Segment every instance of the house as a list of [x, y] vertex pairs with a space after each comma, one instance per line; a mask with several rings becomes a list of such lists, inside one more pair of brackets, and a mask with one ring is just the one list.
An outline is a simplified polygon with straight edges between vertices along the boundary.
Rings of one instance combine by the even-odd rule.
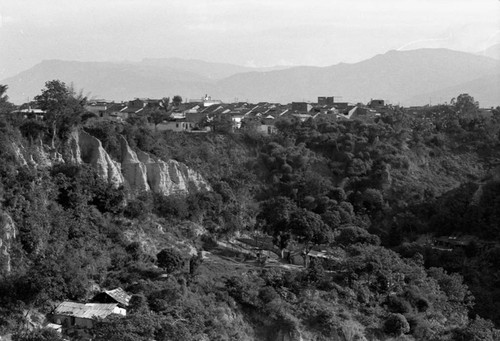
[[124, 308], [128, 306], [132, 295], [130, 295], [121, 288], [119, 287], [112, 290], [106, 290], [102, 292], [97, 294], [92, 298], [91, 302], [96, 303], [117, 303], [120, 307]]
[[454, 235], [438, 237], [433, 242], [434, 245], [433, 248], [434, 249], [442, 251], [452, 251], [456, 249], [463, 249], [470, 245], [476, 239], [472, 236], [468, 235], [462, 235], [454, 234]]
[[277, 133], [277, 128], [273, 125], [261, 124], [256, 127], [256, 130], [260, 133], [266, 135], [271, 135]]
[[212, 96], [204, 95], [206, 96], [202, 99], [202, 103], [203, 107], [207, 107], [218, 104], [222, 104], [222, 101], [220, 100], [214, 100], [210, 97]]
[[358, 106], [348, 106], [344, 112], [345, 113], [337, 115], [340, 117], [343, 117], [348, 119], [352, 118], [356, 114], [358, 110]]
[[242, 119], [243, 119], [245, 115], [239, 112], [232, 112], [228, 114], [230, 114], [232, 122], [233, 122], [233, 128], [240, 129], [241, 127]]
[[125, 113], [129, 116], [131, 116], [139, 114], [143, 112], [145, 107], [147, 103], [140, 99], [135, 99], [133, 100], [128, 102], [128, 104], [119, 112], [124, 113]]
[[65, 301], [58, 305], [52, 313], [52, 319], [54, 323], [61, 325], [66, 328], [74, 327], [81, 328], [92, 328], [96, 320], [105, 318], [113, 314], [125, 316], [127, 311], [123, 308], [120, 308], [118, 303], [109, 303], [105, 304], [99, 303], [80, 303]]
[[328, 97], [318, 97], [318, 104], [322, 106], [325, 105], [333, 105], [334, 103], [334, 97], [332, 96]]
[[192, 109], [190, 110], [185, 112], [185, 118], [187, 122], [191, 122], [192, 123], [197, 127], [201, 126], [200, 125], [200, 124], [206, 116], [205, 114]]
[[317, 260], [326, 261], [330, 263], [338, 263], [342, 261], [342, 257], [339, 257], [339, 254], [332, 249], [329, 248], [325, 249], [320, 246], [316, 246], [306, 252], [304, 245], [298, 244], [292, 245], [283, 250], [282, 258], [287, 259], [290, 264], [298, 265], [307, 267], [313, 260]]
[[195, 123], [187, 121], [188, 120], [182, 119], [178, 119], [180, 120], [174, 120], [166, 121], [162, 122], [155, 126], [158, 131], [174, 131], [178, 132], [189, 131], [193, 130], [196, 127]]
[[312, 115], [308, 114], [292, 114], [291, 116], [295, 118], [295, 119], [301, 121], [299, 122], [304, 122], [309, 119], [312, 118]]
[[333, 105], [333, 107], [341, 112], [342, 112], [348, 109], [349, 105], [349, 103], [347, 102], [335, 102]]
[[27, 108], [21, 109], [13, 111], [12, 110], [12, 114], [21, 116], [23, 118], [30, 118], [32, 117], [39, 120], [43, 119], [44, 115], [45, 115], [46, 111], [37, 108], [33, 108], [30, 106]]
[[385, 104], [384, 100], [380, 99], [372, 99], [369, 104], [368, 106], [373, 109], [377, 109], [382, 108], [386, 105]]
[[294, 111], [302, 113], [306, 113], [310, 111], [312, 107], [312, 105], [306, 102], [292, 102], [292, 111]]
[[129, 114], [123, 110], [127, 107], [125, 104], [121, 103], [113, 103], [115, 104], [110, 104], [106, 109], [106, 111], [99, 117], [101, 117], [117, 121], [122, 121], [128, 118]]
[[107, 103], [106, 101], [102, 100], [96, 100], [90, 102], [86, 105], [85, 106], [85, 110], [94, 114], [99, 117], [104, 117], [105, 114], [107, 110], [110, 105], [113, 105], [113, 103]]

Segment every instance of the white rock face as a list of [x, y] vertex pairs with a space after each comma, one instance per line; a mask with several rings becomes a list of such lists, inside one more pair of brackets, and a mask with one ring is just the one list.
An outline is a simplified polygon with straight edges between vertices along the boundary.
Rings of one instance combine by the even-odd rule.
[[12, 142], [12, 146], [15, 156], [16, 160], [23, 166], [29, 165], [28, 164], [23, 154], [23, 152], [21, 149], [22, 145], [21, 147], [13, 143]]
[[16, 238], [17, 230], [12, 219], [8, 214], [4, 212], [0, 212], [0, 273], [5, 274], [10, 273], [11, 269], [11, 256], [10, 258], [11, 241]]
[[96, 138], [83, 131], [81, 131], [72, 135], [74, 142], [70, 142], [70, 146], [74, 147], [71, 153], [70, 160], [76, 163], [86, 163], [91, 165], [96, 170], [100, 177], [112, 184], [118, 186], [124, 183], [124, 178], [121, 171], [119, 163], [115, 162], [104, 149], [101, 142]]
[[120, 136], [120, 140], [122, 151], [121, 170], [126, 181], [134, 191], [152, 191], [166, 195], [179, 194], [186, 194], [191, 191], [210, 190], [210, 187], [201, 175], [189, 168], [185, 165], [174, 160], [165, 161], [157, 159], [146, 153], [141, 151], [136, 152], [131, 149], [124, 137]]
[[121, 148], [121, 167], [122, 173], [127, 182], [131, 189], [137, 192], [146, 191], [150, 190], [147, 180], [147, 172], [146, 165], [142, 162], [139, 159], [136, 152], [131, 149], [123, 136], [119, 137]]
[[194, 191], [211, 190], [210, 186], [201, 175], [180, 162], [174, 160], [164, 161], [156, 158], [142, 151], [134, 151], [123, 136], [119, 136], [121, 148], [120, 161], [113, 160], [103, 147], [101, 141], [82, 130], [73, 132], [64, 147], [62, 155], [55, 151], [45, 150], [43, 146], [32, 146], [29, 151], [20, 146], [12, 145], [19, 163], [23, 165], [30, 165], [34, 167], [48, 167], [58, 163], [89, 164], [95, 169], [101, 178], [116, 186], [125, 185], [134, 193], [139, 193], [143, 191], [151, 191], [165, 195], [180, 194], [186, 194]]

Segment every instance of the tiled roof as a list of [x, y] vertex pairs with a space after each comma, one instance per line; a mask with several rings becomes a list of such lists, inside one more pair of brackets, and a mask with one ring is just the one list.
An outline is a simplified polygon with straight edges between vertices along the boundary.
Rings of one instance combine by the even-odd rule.
[[119, 111], [121, 112], [128, 113], [138, 113], [143, 110], [143, 107], [137, 108], [139, 107], [128, 107], [128, 106]]
[[107, 107], [106, 111], [109, 112], [116, 112], [120, 111], [126, 107], [126, 105], [121, 103], [117, 103], [115, 104], [111, 104], [111, 105]]

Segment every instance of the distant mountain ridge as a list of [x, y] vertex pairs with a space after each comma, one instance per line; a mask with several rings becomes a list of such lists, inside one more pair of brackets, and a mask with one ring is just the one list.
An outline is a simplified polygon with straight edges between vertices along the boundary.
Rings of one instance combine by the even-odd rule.
[[140, 97], [159, 98], [178, 94], [185, 98], [199, 98], [207, 93], [226, 102], [235, 100], [255, 102], [265, 101], [287, 103], [294, 101], [315, 101], [318, 96], [342, 96], [342, 101], [357, 102], [366, 102], [373, 98], [381, 98], [395, 104], [410, 105], [422, 105], [430, 101], [434, 103], [447, 101], [461, 93], [469, 93], [487, 107], [500, 105], [500, 61], [480, 55], [443, 49], [420, 49], [408, 51], [390, 51], [360, 62], [351, 64], [342, 63], [326, 67], [302, 66], [298, 67], [254, 68], [229, 64], [204, 62], [199, 60], [185, 60], [176, 58], [146, 59], [140, 62], [125, 62], [119, 63], [99, 62], [43, 61], [32, 68], [0, 82], [9, 86], [8, 95], [14, 103], [21, 103], [39, 93], [47, 80], [57, 79], [74, 84], [75, 89], [80, 89], [94, 97], [119, 101]]
[[[467, 92], [479, 98], [487, 105], [500, 105], [500, 86], [495, 96], [487, 96], [471, 91], [477, 89], [464, 86], [471, 81], [500, 73], [500, 62], [491, 58], [443, 49], [423, 49], [410, 51], [391, 51], [354, 64], [339, 64], [328, 67], [300, 67], [265, 73], [255, 73], [237, 74], [219, 83], [219, 92], [215, 95], [222, 96], [232, 89], [235, 97], [272, 101], [285, 102], [291, 100], [315, 100], [318, 95], [340, 95], [345, 100], [352, 102], [366, 102], [373, 98], [381, 98], [397, 104], [411, 105], [426, 104], [429, 98], [424, 102], [411, 100], [421, 94], [431, 95], [447, 88], [458, 87], [459, 93]], [[438, 101], [440, 97], [435, 97], [434, 102]]]
[[485, 56], [496, 59], [500, 59], [500, 42], [489, 47], [482, 51], [478, 52], [479, 55]]
[[208, 62], [194, 59], [168, 58], [148, 58], [143, 59], [142, 63], [147, 65], [154, 66], [167, 67], [179, 70], [196, 73], [213, 80], [223, 79], [224, 78], [229, 77], [235, 74], [249, 72], [262, 72], [285, 69], [290, 67], [284, 66], [262, 67], [250, 67], [237, 65], [233, 64]]

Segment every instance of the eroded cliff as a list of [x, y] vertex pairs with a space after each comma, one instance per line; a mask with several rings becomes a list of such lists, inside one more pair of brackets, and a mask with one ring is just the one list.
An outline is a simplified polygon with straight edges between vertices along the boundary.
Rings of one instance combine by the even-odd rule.
[[131, 148], [124, 137], [120, 135], [121, 154], [119, 160], [113, 160], [103, 147], [100, 140], [82, 130], [73, 131], [61, 149], [61, 153], [42, 145], [31, 146], [27, 148], [14, 144], [12, 146], [15, 155], [20, 165], [28, 165], [36, 167], [49, 167], [57, 163], [65, 163], [87, 164], [94, 168], [102, 179], [116, 186], [124, 185], [130, 189], [132, 193], [139, 193], [143, 191], [151, 191], [165, 195], [180, 194], [186, 194], [193, 191], [211, 190], [210, 185], [201, 175], [184, 164], [174, 160], [164, 161], [140, 150], [136, 151]]
[[166, 195], [187, 193], [191, 191], [210, 190], [209, 184], [205, 181], [201, 175], [183, 164], [174, 160], [163, 161], [144, 152], [132, 150], [123, 136], [120, 136], [121, 152], [121, 170], [126, 182], [133, 191], [152, 191]]
[[124, 184], [134, 193], [145, 191], [151, 191], [165, 195], [180, 194], [185, 194], [191, 191], [210, 190], [209, 184], [204, 180], [202, 176], [185, 165], [174, 160], [163, 161], [141, 151], [134, 151], [123, 136], [119, 136], [121, 151], [120, 160], [116, 161], [112, 159], [102, 146], [100, 140], [83, 131], [75, 131], [68, 140], [65, 158], [66, 162], [85, 163], [95, 168], [100, 176], [110, 183], [118, 186]]
[[102, 146], [102, 144], [100, 140], [83, 131], [74, 131], [67, 143], [69, 147], [69, 153], [65, 153], [66, 155], [65, 162], [84, 163], [91, 165], [104, 180], [115, 185], [121, 185], [125, 181], [120, 168], [120, 164], [112, 159]]
[[0, 211], [0, 274], [10, 273], [11, 269], [11, 242], [15, 239], [17, 232], [15, 225], [11, 217], [6, 213]]

